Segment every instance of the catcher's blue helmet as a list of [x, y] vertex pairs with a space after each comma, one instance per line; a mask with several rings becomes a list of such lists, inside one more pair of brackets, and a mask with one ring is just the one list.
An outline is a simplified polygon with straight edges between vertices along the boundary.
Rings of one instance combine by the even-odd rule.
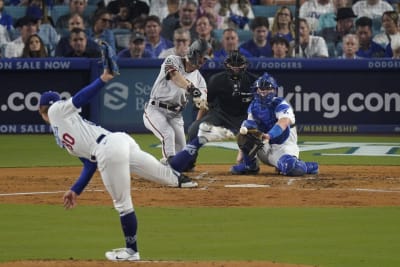
[[[254, 92], [256, 95], [256, 97], [260, 98], [263, 103], [269, 104], [273, 99], [276, 95], [278, 87], [278, 85], [276, 81], [271, 75], [266, 72], [256, 80], [253, 85]], [[273, 90], [273, 91], [266, 94], [262, 93], [262, 91], [266, 91], [267, 90]]]

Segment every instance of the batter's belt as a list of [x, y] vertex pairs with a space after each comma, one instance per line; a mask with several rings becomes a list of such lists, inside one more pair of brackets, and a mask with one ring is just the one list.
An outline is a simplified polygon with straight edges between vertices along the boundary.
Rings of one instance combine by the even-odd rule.
[[151, 100], [150, 103], [152, 105], [169, 110], [171, 111], [178, 112], [182, 111], [183, 107], [184, 106], [176, 105], [172, 105], [168, 104], [153, 100]]

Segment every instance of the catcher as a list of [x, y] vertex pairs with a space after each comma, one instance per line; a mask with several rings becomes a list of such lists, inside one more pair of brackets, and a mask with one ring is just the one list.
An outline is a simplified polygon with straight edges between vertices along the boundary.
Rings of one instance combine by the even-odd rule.
[[265, 73], [255, 81], [254, 86], [255, 96], [248, 109], [248, 119], [243, 122], [238, 137], [238, 145], [243, 153], [243, 158], [241, 162], [231, 167], [231, 174], [256, 174], [260, 171], [257, 159], [266, 164], [276, 167], [280, 174], [290, 176], [301, 176], [305, 174], [318, 174], [318, 163], [314, 162], [305, 162], [299, 159], [299, 148], [297, 144], [297, 133], [295, 125], [295, 116], [292, 108], [288, 102], [276, 95], [278, 86], [274, 78], [267, 73]]

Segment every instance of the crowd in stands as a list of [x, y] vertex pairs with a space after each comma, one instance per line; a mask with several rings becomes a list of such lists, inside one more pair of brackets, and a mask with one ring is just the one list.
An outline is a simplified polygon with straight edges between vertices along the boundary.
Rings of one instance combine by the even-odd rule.
[[[192, 41], [203, 38], [213, 46], [214, 58], [224, 58], [231, 51], [238, 50], [247, 57], [286, 58], [399, 58], [400, 50], [400, 41], [399, 0], [300, 0], [299, 18], [296, 24], [294, 13], [296, 0], [97, 0], [0, 0], [0, 58], [41, 57], [98, 57], [100, 53], [96, 40], [100, 39], [109, 43], [118, 52], [118, 57], [127, 59], [144, 58], [164, 58], [170, 55], [185, 55]], [[265, 11], [260, 10], [274, 10], [273, 15]]]

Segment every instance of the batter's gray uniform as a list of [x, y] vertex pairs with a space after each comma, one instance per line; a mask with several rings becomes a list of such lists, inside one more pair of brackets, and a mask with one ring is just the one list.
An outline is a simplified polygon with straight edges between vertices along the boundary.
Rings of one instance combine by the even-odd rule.
[[169, 72], [177, 71], [202, 92], [202, 98], [207, 99], [207, 92], [205, 80], [199, 71], [195, 70], [189, 73], [185, 71], [185, 67], [183, 61], [183, 57], [172, 55], [166, 58], [161, 66], [161, 69], [150, 94], [150, 101], [146, 103], [143, 118], [145, 126], [148, 129], [161, 141], [163, 158], [167, 158], [175, 155], [177, 151], [181, 151], [186, 144], [182, 111], [187, 104], [189, 95], [186, 89], [178, 87], [174, 82], [169, 79]]

